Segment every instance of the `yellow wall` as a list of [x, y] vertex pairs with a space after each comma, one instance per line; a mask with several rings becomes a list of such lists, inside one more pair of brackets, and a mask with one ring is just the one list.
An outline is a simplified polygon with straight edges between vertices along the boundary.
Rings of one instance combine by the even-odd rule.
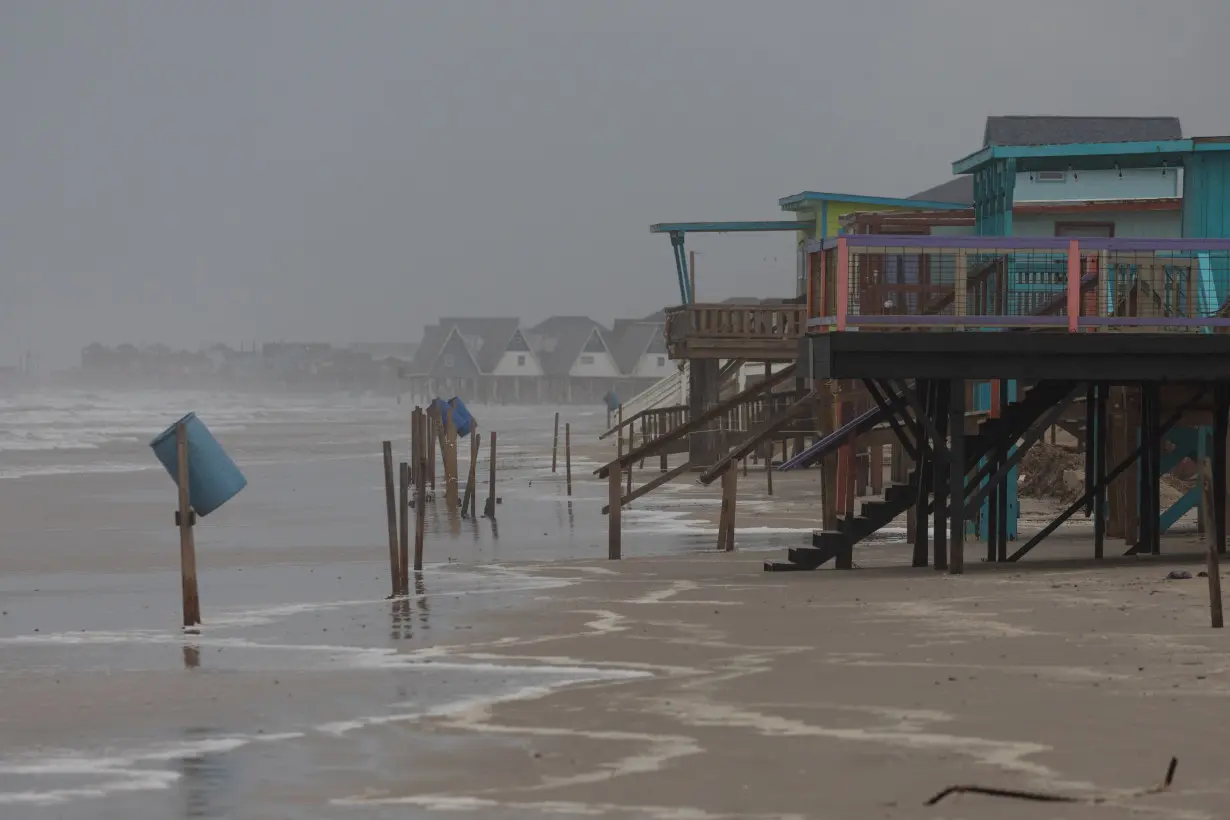
[[[815, 212], [816, 238], [837, 236], [840, 229], [840, 221], [843, 216], [855, 212], [895, 212], [909, 209], [899, 206], [874, 205], [866, 203], [858, 203], [838, 201], [828, 201], [826, 210], [818, 204]], [[822, 224], [822, 215], [827, 211], [827, 226]]]

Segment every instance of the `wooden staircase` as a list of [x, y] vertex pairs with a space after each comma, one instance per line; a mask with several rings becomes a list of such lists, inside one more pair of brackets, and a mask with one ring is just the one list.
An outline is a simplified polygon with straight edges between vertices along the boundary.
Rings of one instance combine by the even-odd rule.
[[[851, 569], [853, 547], [914, 506], [918, 499], [918, 476], [916, 469], [908, 475], [907, 483], [887, 483], [881, 498], [862, 501], [858, 516], [838, 515], [836, 530], [813, 531], [812, 546], [788, 549], [786, 562], [766, 561], [764, 567], [765, 571], [790, 571], [813, 570], [835, 559], [837, 569]], [[1007, 405], [998, 418], [986, 418], [978, 426], [976, 432], [964, 436], [965, 470], [967, 475], [979, 465], [997, 443], [1007, 440], [1014, 442], [1022, 436], [1034, 420], [1048, 408], [1063, 400], [1072, 387], [1064, 382], [1043, 381], [1023, 390], [1018, 400]], [[967, 484], [967, 491], [974, 491], [980, 481]], [[834, 436], [838, 447], [845, 436]], [[813, 453], [814, 458], [822, 458], [827, 453]]]

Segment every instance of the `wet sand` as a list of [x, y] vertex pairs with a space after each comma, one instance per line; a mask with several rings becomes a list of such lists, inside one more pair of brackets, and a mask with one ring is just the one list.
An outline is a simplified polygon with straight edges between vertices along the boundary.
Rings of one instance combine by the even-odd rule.
[[[594, 665], [646, 673], [642, 679], [569, 688], [543, 697], [485, 707], [424, 721], [422, 731], [452, 740], [482, 738], [486, 745], [436, 757], [428, 772], [415, 771], [395, 786], [369, 781], [333, 806], [469, 809], [482, 817], [527, 816], [550, 810], [574, 816], [689, 817], [1099, 817], [1132, 815], [1189, 818], [1223, 816], [1230, 797], [1219, 753], [1228, 707], [1226, 634], [1208, 629], [1205, 580], [1164, 581], [1185, 559], [1112, 561], [1097, 570], [1078, 559], [1026, 568], [976, 565], [963, 578], [898, 567], [873, 567], [854, 573], [764, 574], [748, 556], [698, 558], [650, 558], [611, 564], [537, 568], [536, 574], [570, 579], [573, 585], [546, 604], [507, 620], [484, 640], [449, 650], [495, 660]], [[1052, 808], [972, 795], [926, 810], [922, 802], [943, 787], [960, 783], [1040, 790], [1105, 802]], [[1175, 788], [1166, 794], [1135, 798], [1131, 792], [1159, 783], [1171, 754], [1180, 760]], [[1076, 539], [1058, 547], [1069, 555], [1085, 545]]]
[[[773, 498], [766, 497], [762, 470], [741, 480], [736, 554], [713, 554], [720, 491], [683, 477], [624, 511], [626, 561], [604, 562], [606, 485], [589, 473], [614, 454], [614, 442], [593, 442], [593, 416], [575, 420], [574, 497], [563, 495], [563, 470], [550, 474], [550, 414], [534, 413], [515, 436], [502, 429], [498, 521], [456, 521], [435, 509], [429, 519], [428, 566], [409, 600], [389, 601], [386, 534], [377, 444], [390, 420], [364, 421], [339, 444], [296, 457], [303, 435], [247, 470], [251, 484], [239, 501], [202, 523], [197, 536], [205, 623], [198, 635], [179, 632], [177, 565], [167, 477], [159, 472], [31, 477], [6, 482], [1, 496], [0, 659], [0, 818], [310, 818], [607, 816], [700, 819], [715, 817], [1117, 817], [1129, 810], [1167, 817], [1216, 817], [1226, 800], [1213, 750], [1227, 693], [1223, 636], [1208, 629], [1204, 580], [1163, 581], [1173, 566], [1198, 569], [1175, 555], [1089, 566], [1089, 523], [1078, 519], [1018, 567], [979, 565], [977, 543], [967, 546], [968, 575], [958, 578], [910, 568], [900, 526], [855, 553], [861, 571], [765, 575], [760, 561], [803, 542], [820, 517], [815, 473], [775, 474]], [[968, 796], [927, 811], [920, 802], [946, 784], [970, 781], [1109, 797], [1109, 803], [1048, 809]], [[1160, 778], [1171, 753], [1181, 758], [1174, 792], [1140, 799], [1125, 794]], [[1022, 529], [1034, 528], [1056, 505], [1025, 499]], [[1166, 538], [1165, 551], [1199, 552], [1193, 538]], [[658, 474], [649, 462], [635, 484]]]

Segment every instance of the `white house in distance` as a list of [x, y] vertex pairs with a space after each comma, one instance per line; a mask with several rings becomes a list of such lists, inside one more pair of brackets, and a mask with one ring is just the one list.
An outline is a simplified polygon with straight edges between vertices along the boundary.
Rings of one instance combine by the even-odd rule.
[[[661, 311], [642, 320], [616, 320], [612, 333], [615, 360], [626, 377], [656, 381], [673, 374], [678, 371], [678, 365], [668, 357], [664, 334], [664, 317]], [[620, 396], [625, 399], [631, 396]]]
[[625, 401], [676, 370], [666, 355], [663, 319], [661, 313], [639, 320], [617, 320], [612, 330], [585, 316], [555, 316], [526, 330], [516, 318], [449, 317], [424, 328], [423, 340], [409, 370], [409, 390], [421, 398], [459, 396], [469, 403], [574, 403], [599, 404], [610, 390]]

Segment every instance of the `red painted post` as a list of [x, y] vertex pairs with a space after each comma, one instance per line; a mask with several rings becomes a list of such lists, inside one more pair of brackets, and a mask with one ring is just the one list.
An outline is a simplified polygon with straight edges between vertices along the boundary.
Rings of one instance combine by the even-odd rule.
[[846, 237], [837, 237], [837, 250], [835, 278], [837, 305], [836, 327], [837, 331], [844, 331], [846, 327], [849, 305], [849, 251]]
[[1079, 248], [1079, 239], [1070, 239], [1067, 258], [1067, 299], [1068, 331], [1074, 333], [1078, 331], [1078, 324], [1080, 313], [1081, 264]]

